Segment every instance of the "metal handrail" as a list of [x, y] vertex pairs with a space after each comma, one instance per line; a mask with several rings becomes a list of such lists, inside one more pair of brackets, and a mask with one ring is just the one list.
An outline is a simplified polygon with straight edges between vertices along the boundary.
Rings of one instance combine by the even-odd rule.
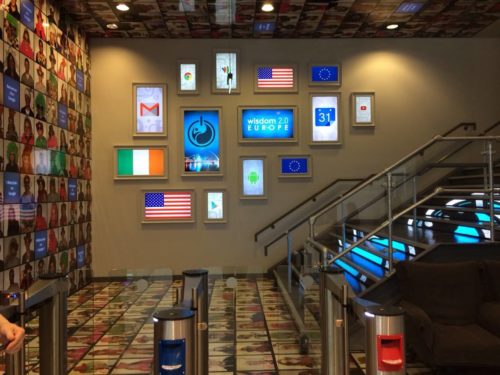
[[299, 203], [283, 214], [274, 220], [269, 224], [265, 226], [259, 230], [254, 234], [254, 241], [257, 242], [259, 235], [269, 229], [275, 229], [275, 225], [295, 211], [303, 206], [307, 203], [311, 202], [315, 202], [317, 197], [323, 193], [336, 185], [341, 182], [348, 182], [363, 181], [367, 178], [361, 179], [363, 178], [341, 178], [335, 180], [320, 190]]
[[[396, 220], [403, 216], [428, 200], [441, 193], [479, 193], [477, 192], [490, 193], [493, 191], [500, 191], [500, 188], [484, 189], [453, 189], [437, 187], [434, 191], [398, 213], [392, 216], [392, 220], [385, 220], [384, 222], [357, 241], [352, 244], [341, 252], [337, 253], [331, 258], [328, 259], [327, 263], [331, 264], [350, 252], [355, 248], [368, 240], [373, 236]], [[325, 246], [308, 236], [307, 243], [313, 246], [311, 247], [323, 255], [325, 251]], [[489, 208], [493, 210], [493, 207]]]
[[492, 130], [500, 125], [500, 121], [498, 121], [492, 125], [481, 133], [480, 134], [480, 135], [484, 135], [486, 134]]
[[[268, 254], [268, 248], [272, 245], [280, 240], [309, 220], [309, 216], [305, 217], [307, 218], [302, 219], [287, 229], [278, 236], [269, 242], [264, 246], [265, 256], [269, 255]], [[361, 184], [366, 180], [370, 178], [373, 174], [368, 176], [364, 179], [352, 179], [350, 180], [356, 181], [360, 181], [359, 183], [355, 185], [345, 192], [339, 195], [339, 197], [341, 197], [348, 192]], [[312, 214], [313, 215], [321, 210], [324, 207], [321, 207]], [[337, 198], [334, 199], [338, 199], [338, 196]]]
[[352, 190], [339, 199], [337, 201], [326, 207], [317, 214], [310, 217], [310, 237], [314, 238], [314, 226], [315, 222], [318, 218], [363, 189], [371, 184], [375, 181], [384, 176], [387, 176], [390, 172], [398, 167], [418, 154], [422, 154], [424, 150], [425, 150], [434, 144], [439, 142], [456, 141], [468, 140], [472, 141], [477, 140], [493, 140], [500, 141], [500, 136], [481, 136], [459, 137], [444, 137], [440, 135], [436, 135], [429, 141], [408, 155], [376, 175], [369, 179], [357, 188]]

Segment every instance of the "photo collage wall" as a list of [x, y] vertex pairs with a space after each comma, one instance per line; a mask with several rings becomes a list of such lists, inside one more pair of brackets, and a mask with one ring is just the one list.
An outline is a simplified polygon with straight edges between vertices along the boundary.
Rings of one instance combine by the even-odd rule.
[[2, 69], [0, 76], [0, 226], [0, 290], [11, 291], [28, 288], [41, 274], [58, 272], [69, 273], [71, 292], [81, 288], [91, 280], [91, 199], [91, 119], [90, 96], [90, 63], [87, 43], [84, 36], [53, 1], [37, 0], [6, 0], [0, 12], [0, 65]]

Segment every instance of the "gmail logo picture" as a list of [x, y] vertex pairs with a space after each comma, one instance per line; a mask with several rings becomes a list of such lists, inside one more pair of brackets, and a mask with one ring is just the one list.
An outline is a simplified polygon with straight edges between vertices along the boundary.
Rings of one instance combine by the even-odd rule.
[[158, 103], [140, 103], [140, 115], [141, 117], [150, 116], [159, 116], [160, 114], [160, 104]]
[[146, 135], [151, 134], [165, 134], [164, 114], [165, 108], [163, 108], [164, 104], [164, 95], [166, 95], [163, 85], [146, 85], [142, 86], [136, 86], [136, 134], [141, 134]]

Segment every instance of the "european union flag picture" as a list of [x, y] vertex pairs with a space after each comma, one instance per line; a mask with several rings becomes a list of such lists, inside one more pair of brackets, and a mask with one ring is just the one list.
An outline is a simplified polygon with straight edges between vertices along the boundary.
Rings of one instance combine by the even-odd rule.
[[310, 86], [318, 86], [327, 85], [336, 86], [340, 86], [341, 82], [341, 76], [340, 65], [336, 64], [324, 64], [322, 65], [318, 64], [314, 64], [310, 66]]
[[312, 177], [311, 168], [311, 159], [309, 155], [279, 155], [280, 163], [280, 173], [279, 177]]

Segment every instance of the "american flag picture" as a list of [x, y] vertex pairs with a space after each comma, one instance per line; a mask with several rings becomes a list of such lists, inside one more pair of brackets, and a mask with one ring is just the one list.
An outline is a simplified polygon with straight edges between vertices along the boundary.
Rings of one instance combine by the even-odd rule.
[[269, 66], [258, 66], [257, 69], [257, 89], [293, 89], [295, 86], [295, 82], [294, 67], [290, 66], [283, 66], [279, 67]]
[[192, 221], [194, 217], [193, 212], [193, 197], [194, 193], [191, 191], [165, 191], [161, 192], [146, 192], [144, 195], [144, 220], [149, 222], [158, 221]]

